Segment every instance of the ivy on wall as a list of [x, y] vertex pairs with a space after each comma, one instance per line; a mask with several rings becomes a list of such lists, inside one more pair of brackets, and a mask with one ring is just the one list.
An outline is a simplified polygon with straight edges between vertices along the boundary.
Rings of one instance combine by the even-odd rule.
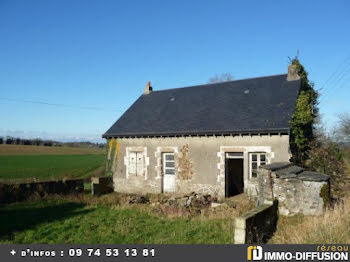
[[112, 176], [113, 174], [113, 172], [116, 168], [117, 164], [117, 160], [119, 153], [119, 147], [120, 147], [119, 143], [117, 139], [111, 138], [113, 139], [109, 139], [107, 143], [107, 154], [106, 171], [106, 175], [108, 176]]
[[313, 129], [318, 112], [317, 103], [318, 94], [314, 88], [314, 83], [308, 80], [308, 74], [303, 66], [299, 61], [297, 57], [291, 60], [291, 64], [296, 66], [299, 75], [301, 79], [301, 86], [300, 90], [299, 95], [296, 102], [295, 109], [290, 122], [290, 144], [292, 156], [292, 162], [303, 166], [308, 157], [308, 153], [310, 149], [310, 146], [314, 139]]

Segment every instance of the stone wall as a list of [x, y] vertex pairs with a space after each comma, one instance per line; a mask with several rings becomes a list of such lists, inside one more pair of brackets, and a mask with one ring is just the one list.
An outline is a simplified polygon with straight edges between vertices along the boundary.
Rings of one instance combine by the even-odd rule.
[[[175, 161], [176, 193], [183, 194], [189, 193], [193, 191], [205, 194], [210, 194], [220, 197], [224, 197], [225, 193], [225, 152], [243, 152], [244, 170], [244, 190], [247, 192], [255, 189], [257, 181], [253, 182], [248, 178], [249, 168], [249, 153], [256, 152], [267, 152], [268, 163], [279, 161], [288, 161], [290, 157], [289, 148], [289, 135], [249, 135], [242, 136], [238, 136], [178, 137], [138, 138], [118, 138], [118, 153], [113, 159], [110, 170], [112, 171], [115, 191], [126, 193], [162, 193], [162, 176], [161, 155], [165, 152], [173, 152], [175, 156]], [[145, 166], [143, 175], [137, 176], [128, 176], [128, 157], [129, 151], [135, 151], [142, 152], [145, 162]], [[191, 168], [187, 172], [182, 168]], [[183, 157], [185, 147], [186, 158]]]
[[326, 203], [330, 198], [330, 191], [329, 176], [315, 172], [307, 171], [300, 167], [294, 165], [290, 163], [283, 162], [281, 163], [275, 163], [261, 167], [258, 172], [259, 182], [259, 193], [258, 200], [259, 204], [263, 204], [268, 203], [275, 199], [279, 200], [279, 210], [280, 214], [285, 215], [303, 214], [306, 215], [319, 215], [323, 213]]
[[65, 180], [45, 181], [41, 182], [11, 183], [0, 183], [0, 203], [9, 203], [26, 200], [30, 197], [35, 196], [41, 197], [50, 194], [67, 194], [82, 193], [84, 190], [83, 179], [68, 179], [70, 180]]
[[198, 183], [194, 183], [191, 181], [177, 180], [176, 183], [176, 193], [181, 195], [182, 194], [187, 194], [191, 192], [195, 192], [201, 194], [208, 194], [212, 196], [218, 196], [222, 195], [222, 190], [220, 186], [218, 185], [202, 184]]
[[268, 239], [270, 239], [274, 232], [275, 232], [278, 218], [278, 201], [276, 200], [271, 204], [264, 204], [257, 207], [247, 212], [241, 216], [235, 219], [235, 233], [234, 240], [235, 244], [243, 244], [262, 243], [266, 243]]
[[155, 194], [161, 193], [161, 187], [162, 189], [161, 183], [161, 179], [144, 179], [143, 177], [139, 176], [131, 176], [127, 178], [122, 178], [115, 176], [113, 178], [114, 186], [114, 190], [117, 192], [133, 194], [133, 193], [138, 194], [152, 193]]
[[100, 195], [110, 193], [114, 191], [113, 184], [113, 179], [111, 176], [108, 176], [104, 177], [92, 177], [91, 180], [91, 192], [93, 196], [96, 195]]

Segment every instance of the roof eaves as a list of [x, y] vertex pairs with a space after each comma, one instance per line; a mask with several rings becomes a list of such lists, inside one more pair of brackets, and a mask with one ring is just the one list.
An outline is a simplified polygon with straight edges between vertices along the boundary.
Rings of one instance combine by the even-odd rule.
[[113, 134], [106, 134], [106, 133], [102, 135], [102, 138], [125, 137], [163, 137], [186, 136], [212, 136], [233, 135], [258, 134], [289, 134], [289, 128], [275, 128], [273, 129], [248, 130], [234, 131], [214, 131], [192, 132], [170, 132], [148, 133], [141, 133]]

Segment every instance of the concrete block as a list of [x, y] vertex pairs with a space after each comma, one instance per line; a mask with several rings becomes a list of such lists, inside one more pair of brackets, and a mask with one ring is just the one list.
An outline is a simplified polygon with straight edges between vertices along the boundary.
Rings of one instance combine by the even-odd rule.
[[246, 242], [246, 233], [244, 229], [240, 229], [236, 228], [234, 234], [234, 243], [237, 244], [245, 244]]
[[238, 229], [244, 229], [245, 231], [246, 227], [246, 218], [244, 217], [237, 217], [235, 220], [235, 228]]

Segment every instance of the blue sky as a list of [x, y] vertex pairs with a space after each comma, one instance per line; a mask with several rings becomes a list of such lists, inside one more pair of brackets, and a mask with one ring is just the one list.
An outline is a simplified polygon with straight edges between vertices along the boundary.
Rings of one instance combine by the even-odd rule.
[[[64, 140], [86, 139], [96, 141], [142, 93], [146, 81], [151, 81], [153, 88], [157, 90], [206, 83], [214, 74], [229, 73], [238, 79], [275, 74], [287, 73], [288, 57], [294, 57], [299, 49], [299, 58], [309, 72], [309, 79], [315, 82], [316, 89], [323, 87], [324, 99], [320, 105], [323, 121], [329, 126], [334, 125], [337, 114], [350, 111], [349, 103], [350, 93], [350, 3], [346, 1], [157, 1], [102, 1], [34, 0], [28, 1], [0, 0], [0, 135], [40, 136]], [[26, 102], [35, 101], [63, 105], [56, 106]], [[85, 107], [95, 107], [95, 111]]]

